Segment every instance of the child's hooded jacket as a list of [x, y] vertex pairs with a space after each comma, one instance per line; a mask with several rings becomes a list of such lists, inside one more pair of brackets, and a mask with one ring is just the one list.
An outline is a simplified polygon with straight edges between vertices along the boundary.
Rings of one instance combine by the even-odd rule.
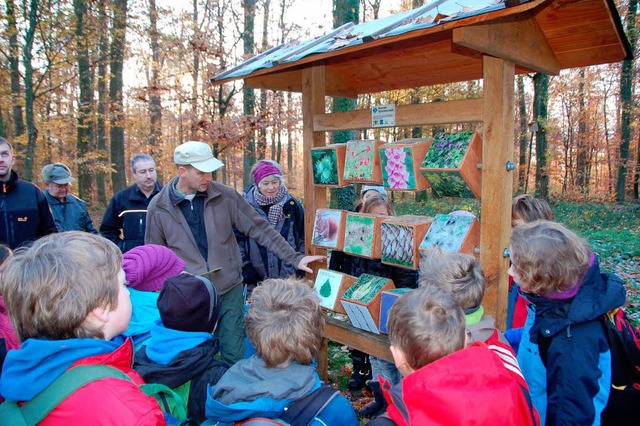
[[69, 368], [84, 365], [105, 365], [116, 368], [129, 376], [133, 382], [119, 378], [105, 378], [89, 383], [76, 391], [63, 401], [42, 421], [39, 425], [80, 424], [105, 425], [109, 424], [136, 425], [164, 425], [165, 421], [161, 409], [153, 397], [146, 396], [138, 387], [144, 380], [131, 368], [133, 357], [133, 346], [130, 340], [117, 337], [111, 341], [89, 338], [54, 340], [28, 339], [22, 343], [21, 349], [8, 352], [0, 379], [0, 392], [7, 401], [29, 401], [44, 389]]

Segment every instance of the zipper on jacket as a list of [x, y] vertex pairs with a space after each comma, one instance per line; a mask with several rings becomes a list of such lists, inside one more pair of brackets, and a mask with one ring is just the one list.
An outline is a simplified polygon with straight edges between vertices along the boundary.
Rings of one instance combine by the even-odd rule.
[[3, 212], [5, 224], [5, 234], [8, 241], [7, 241], [10, 246], [13, 246], [13, 240], [11, 240], [11, 236], [9, 230], [9, 219], [7, 214], [6, 203], [6, 184], [3, 184], [3, 188], [2, 201], [1, 205]]
[[11, 233], [10, 240], [12, 244], [15, 244], [15, 235], [14, 224], [12, 220], [10, 222], [10, 227]]

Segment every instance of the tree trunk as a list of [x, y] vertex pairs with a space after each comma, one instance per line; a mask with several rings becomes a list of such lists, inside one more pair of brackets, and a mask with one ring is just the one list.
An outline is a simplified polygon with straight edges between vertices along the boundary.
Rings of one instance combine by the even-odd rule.
[[109, 89], [110, 113], [110, 143], [111, 161], [115, 170], [111, 173], [112, 184], [114, 192], [120, 191], [126, 187], [126, 174], [124, 144], [124, 128], [123, 85], [123, 68], [127, 13], [127, 0], [114, 0], [114, 7], [112, 37], [110, 52], [110, 67], [111, 73]]
[[[420, 88], [414, 88], [410, 90], [410, 104], [419, 104], [421, 100], [420, 92]], [[423, 130], [422, 127], [413, 127], [411, 130], [411, 138], [422, 138], [423, 134]], [[420, 7], [424, 4], [424, 0], [412, 0], [412, 8], [414, 9]], [[378, 1], [377, 7], [379, 10], [380, 5]]]
[[191, 104], [191, 140], [197, 140], [198, 128], [198, 111], [199, 75], [200, 53], [201, 36], [198, 25], [198, 0], [193, 0], [192, 29], [193, 27], [192, 52], [192, 73], [191, 71], [193, 82]]
[[[359, 0], [333, 0], [333, 27], [337, 28], [347, 23], [352, 22], [358, 25], [359, 15]], [[330, 192], [330, 207], [339, 209], [349, 210], [353, 207], [356, 196], [354, 186], [351, 185], [343, 188], [332, 189]], [[357, 99], [347, 98], [333, 98], [332, 112], [341, 112], [354, 110], [357, 105]], [[344, 131], [337, 131], [332, 134], [332, 143], [342, 143], [357, 138], [357, 131], [346, 130]]]
[[524, 79], [522, 75], [518, 75], [517, 80], [518, 96], [517, 101], [519, 113], [519, 162], [518, 185], [517, 187], [519, 191], [524, 191], [525, 186], [525, 180], [529, 178], [526, 174], [527, 168], [527, 141], [528, 143], [527, 133], [528, 117], [526, 109], [526, 105], [524, 83]]
[[78, 79], [79, 83], [79, 100], [77, 122], [77, 137], [76, 144], [77, 148], [78, 170], [78, 189], [80, 198], [87, 200], [91, 198], [91, 175], [89, 171], [86, 157], [90, 150], [91, 141], [93, 134], [93, 125], [92, 121], [93, 105], [93, 93], [88, 44], [86, 30], [87, 6], [85, 1], [81, 0], [74, 0], [73, 4], [76, 21], [75, 35], [76, 39]]
[[25, 90], [25, 110], [28, 138], [23, 173], [23, 178], [28, 181], [33, 180], [33, 166], [36, 142], [37, 140], [38, 130], [35, 125], [34, 108], [35, 95], [34, 92], [33, 79], [32, 52], [36, 27], [39, 21], [38, 12], [39, 4], [39, 0], [31, 0], [29, 8], [28, 17], [29, 24], [25, 36], [25, 43], [23, 51], [24, 80]]
[[[621, 116], [621, 130], [620, 153], [616, 191], [616, 198], [619, 203], [625, 200], [625, 190], [626, 182], [627, 164], [629, 157], [629, 148], [631, 136], [631, 117], [633, 106], [633, 99], [632, 99], [634, 75], [633, 68], [633, 59], [627, 59], [623, 61], [620, 82]], [[636, 40], [637, 36], [636, 31], [636, 17], [638, 0], [629, 0], [629, 4], [625, 20], [626, 31], [630, 46], [631, 52], [635, 52]]]
[[638, 200], [639, 198], [640, 173], [640, 135], [639, 133], [637, 144], [636, 165], [635, 169], [634, 184], [633, 189], [634, 199]]
[[99, 13], [103, 18], [98, 21], [99, 29], [99, 37], [98, 54], [99, 58], [98, 67], [98, 76], [97, 85], [98, 103], [97, 107], [98, 111], [96, 134], [96, 141], [98, 153], [99, 170], [96, 176], [97, 198], [98, 203], [102, 206], [106, 206], [107, 202], [106, 185], [107, 175], [106, 171], [109, 164], [107, 151], [106, 128], [106, 118], [108, 114], [108, 94], [106, 82], [107, 78], [108, 35], [108, 29], [105, 6], [104, 2], [98, 2]]
[[[266, 124], [269, 113], [267, 109], [267, 89], [260, 89], [260, 115], [261, 121], [259, 129], [259, 134], [257, 150], [257, 158], [260, 159], [266, 158], [267, 131]], [[270, 9], [270, 0], [263, 0], [263, 28], [261, 44], [261, 49], [263, 52], [267, 50], [269, 46], [268, 39], [269, 15]], [[272, 151], [272, 159], [275, 155]]]
[[[243, 113], [250, 122], [246, 131], [246, 140], [245, 155], [243, 159], [244, 172], [243, 187], [252, 183], [251, 175], [250, 171], [256, 161], [256, 149], [254, 117], [255, 107], [255, 97], [254, 90], [247, 86], [243, 86]], [[255, 10], [256, 0], [242, 0], [244, 11], [244, 30], [242, 35], [245, 57], [251, 57], [254, 52], [254, 32]]]
[[585, 106], [585, 69], [581, 68], [579, 72], [578, 97], [578, 131], [577, 140], [578, 144], [577, 148], [576, 165], [576, 183], [582, 194], [588, 194], [589, 190], [588, 159], [587, 125], [586, 120], [587, 112]]
[[[290, 177], [293, 173], [294, 167], [293, 159], [294, 145], [294, 138], [292, 137], [292, 133], [293, 129], [289, 120], [287, 120], [287, 126], [286, 124], [287, 134], [287, 170]], [[288, 115], [293, 112], [292, 103], [292, 93], [287, 91], [287, 109]]]
[[608, 118], [607, 101], [609, 97], [609, 91], [610, 87], [606, 86], [603, 99], [603, 120], [605, 141], [606, 151], [607, 169], [608, 173], [607, 186], [608, 194], [613, 194], [613, 172], [610, 141], [608, 123]]
[[546, 139], [547, 121], [548, 89], [549, 75], [538, 72], [534, 77], [534, 103], [533, 107], [534, 119], [538, 124], [538, 128], [536, 134], [536, 155], [537, 159], [536, 166], [536, 189], [535, 193], [537, 197], [548, 198], [548, 187], [549, 179], [547, 169], [547, 143]]
[[18, 39], [18, 31], [15, 19], [15, 6], [13, 0], [6, 0], [7, 23], [9, 40], [9, 60], [10, 70], [11, 92], [13, 120], [13, 138], [24, 134], [25, 128], [23, 117], [22, 98], [20, 82], [21, 77], [19, 68], [20, 56], [20, 49]]
[[[157, 163], [161, 163], [163, 152], [161, 145], [162, 129], [162, 106], [160, 92], [159, 74], [160, 64], [160, 58], [159, 35], [157, 24], [158, 13], [156, 4], [156, 0], [149, 0], [149, 10], [150, 26], [149, 30], [151, 53], [151, 72], [149, 84], [149, 102], [150, 132], [148, 142], [150, 150], [150, 154]], [[158, 179], [162, 182], [161, 168], [157, 168]]]

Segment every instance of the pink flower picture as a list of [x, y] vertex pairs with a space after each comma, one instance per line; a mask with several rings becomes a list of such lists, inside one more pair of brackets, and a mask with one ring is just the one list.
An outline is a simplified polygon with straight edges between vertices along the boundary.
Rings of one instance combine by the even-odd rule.
[[395, 189], [406, 189], [410, 188], [410, 181], [413, 180], [410, 172], [411, 168], [412, 160], [410, 153], [403, 147], [401, 148], [387, 148], [383, 150], [383, 157], [385, 184], [388, 188]]

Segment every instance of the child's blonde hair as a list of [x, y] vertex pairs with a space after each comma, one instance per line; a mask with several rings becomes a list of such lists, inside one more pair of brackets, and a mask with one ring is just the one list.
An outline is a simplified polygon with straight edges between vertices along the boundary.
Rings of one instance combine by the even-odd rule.
[[117, 308], [119, 285], [117, 276], [121, 268], [122, 254], [116, 245], [103, 237], [80, 231], [70, 231], [48, 235], [37, 240], [30, 246], [17, 249], [10, 258], [2, 265], [0, 283], [3, 296], [19, 339], [23, 341], [29, 338], [51, 339], [56, 340], [74, 338], [104, 338], [102, 331], [86, 327], [85, 320], [93, 309], [107, 306], [112, 310]]
[[389, 198], [384, 195], [377, 192], [373, 191], [374, 193], [368, 196], [362, 207], [362, 213], [370, 213], [373, 208], [377, 206], [381, 205], [385, 207], [389, 216], [395, 216], [395, 211], [391, 202]]
[[526, 223], [532, 222], [536, 220], [553, 220], [553, 214], [547, 201], [543, 199], [534, 197], [527, 194], [523, 194], [513, 198], [512, 203], [512, 220], [521, 219]]
[[267, 279], [252, 292], [251, 305], [246, 317], [246, 326], [247, 334], [257, 353], [264, 361], [266, 366], [283, 368], [295, 361], [302, 365], [309, 365], [318, 354], [322, 343], [325, 321], [324, 313], [319, 303], [319, 298], [313, 289], [306, 282], [290, 279]]
[[519, 276], [520, 283], [530, 293], [546, 294], [554, 292], [561, 292], [571, 288], [586, 271], [589, 265], [590, 249], [586, 241], [561, 224], [549, 221], [541, 220], [519, 226], [513, 229], [510, 242], [510, 255], [512, 263], [512, 267]]
[[390, 311], [387, 326], [391, 344], [401, 350], [409, 367], [416, 370], [438, 359], [463, 348], [465, 344], [465, 317], [461, 308], [450, 293], [436, 286], [431, 285], [422, 287], [402, 295], [393, 305]]
[[426, 250], [420, 265], [419, 286], [435, 285], [449, 291], [460, 305], [463, 310], [471, 309], [480, 306], [484, 295], [485, 287], [485, 278], [479, 261], [472, 255], [468, 254], [443, 252], [441, 248], [436, 246]]

